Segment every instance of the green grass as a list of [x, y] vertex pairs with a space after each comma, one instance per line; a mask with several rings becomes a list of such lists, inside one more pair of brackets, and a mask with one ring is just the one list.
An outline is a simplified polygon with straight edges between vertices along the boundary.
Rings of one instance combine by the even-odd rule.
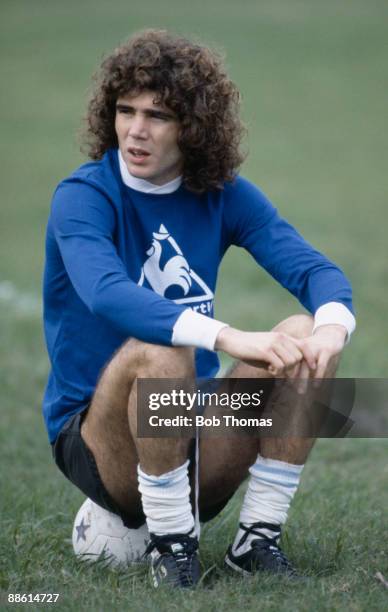
[[[388, 10], [385, 1], [249, 0], [239, 4], [232, 0], [143, 2], [139, 7], [123, 0], [112, 2], [2, 1], [0, 26], [2, 89], [1, 115], [0, 304], [0, 592], [60, 592], [56, 609], [65, 610], [255, 610], [385, 610], [388, 592], [374, 576], [378, 570], [388, 579], [386, 512], [388, 504], [387, 440], [321, 440], [306, 467], [300, 490], [291, 509], [284, 545], [292, 560], [310, 578], [302, 584], [259, 578], [247, 581], [225, 574], [222, 565], [224, 551], [234, 534], [242, 491], [237, 494], [222, 515], [203, 530], [201, 558], [206, 577], [196, 593], [154, 593], [142, 567], [124, 573], [82, 566], [74, 559], [69, 541], [73, 518], [83, 498], [54, 468], [40, 414], [40, 403], [48, 368], [40, 322], [40, 294], [45, 226], [51, 194], [57, 182], [82, 161], [75, 139], [84, 109], [91, 75], [102, 55], [139, 27], [159, 26], [194, 35], [227, 51], [227, 64], [243, 95], [243, 114], [249, 128], [249, 156], [242, 173], [256, 182], [310, 241], [341, 265], [353, 283], [359, 328], [342, 360], [341, 376], [386, 377], [388, 369], [386, 303], [388, 276], [386, 245], [387, 144], [385, 131]], [[300, 307], [243, 253], [234, 249], [227, 255], [220, 274], [216, 316], [242, 328], [266, 329]]]

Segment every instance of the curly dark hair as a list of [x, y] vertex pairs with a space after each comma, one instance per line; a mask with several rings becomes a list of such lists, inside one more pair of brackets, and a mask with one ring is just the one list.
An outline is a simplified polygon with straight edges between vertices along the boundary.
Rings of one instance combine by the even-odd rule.
[[135, 35], [119, 47], [103, 61], [99, 71], [95, 76], [95, 88], [89, 103], [86, 119], [86, 128], [83, 139], [85, 151], [91, 159], [100, 159], [107, 149], [118, 146], [115, 125], [116, 102], [119, 96], [131, 93], [138, 94], [144, 91], [151, 91], [157, 93], [157, 100], [176, 114], [181, 126], [178, 145], [183, 155], [183, 182], [191, 192], [202, 193], [208, 190], [221, 189], [225, 181], [232, 181], [244, 158], [240, 148], [245, 129], [239, 117], [240, 94], [237, 88], [227, 75], [221, 57], [214, 51], [163, 30], [146, 30]]

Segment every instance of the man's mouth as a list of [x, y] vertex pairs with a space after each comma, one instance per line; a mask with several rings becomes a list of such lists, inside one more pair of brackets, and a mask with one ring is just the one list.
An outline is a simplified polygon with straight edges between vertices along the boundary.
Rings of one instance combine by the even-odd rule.
[[144, 159], [150, 156], [149, 152], [140, 148], [135, 147], [131, 147], [127, 149], [128, 152], [131, 156], [139, 161]]

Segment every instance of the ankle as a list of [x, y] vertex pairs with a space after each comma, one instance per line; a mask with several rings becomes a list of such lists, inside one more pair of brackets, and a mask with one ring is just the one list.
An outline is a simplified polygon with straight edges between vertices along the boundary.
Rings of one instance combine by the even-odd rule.
[[190, 502], [190, 488], [188, 474], [188, 460], [182, 465], [167, 473], [157, 476], [145, 474], [139, 464], [138, 469], [139, 490], [141, 494], [144, 513], [149, 531], [156, 536], [161, 536], [171, 534], [188, 534], [194, 527], [194, 519]]

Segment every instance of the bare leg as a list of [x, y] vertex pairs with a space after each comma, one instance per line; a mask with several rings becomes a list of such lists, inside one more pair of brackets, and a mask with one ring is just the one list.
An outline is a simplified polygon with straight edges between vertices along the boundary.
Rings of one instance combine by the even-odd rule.
[[[274, 438], [243, 438], [239, 437], [233, 438], [201, 438], [200, 455], [200, 505], [202, 510], [230, 497], [248, 475], [249, 467], [254, 463], [259, 452], [264, 457], [280, 460], [288, 463], [303, 464], [308, 456], [315, 440], [311, 438], [290, 437]], [[274, 331], [281, 331], [297, 338], [303, 338], [311, 335], [313, 324], [312, 318], [307, 315], [294, 315], [275, 326]], [[239, 361], [234, 367], [229, 375], [230, 378], [270, 378], [266, 369], [252, 367]], [[334, 376], [335, 368], [326, 375]], [[211, 415], [212, 411], [207, 409], [206, 416]]]
[[[307, 459], [316, 440], [316, 437], [297, 437], [308, 425], [308, 421], [314, 417], [316, 422], [312, 429], [314, 433], [319, 430], [319, 420], [322, 415], [315, 413], [311, 410], [312, 403], [319, 393], [310, 391], [306, 396], [300, 396], [295, 400], [300, 402], [296, 410], [294, 412], [294, 416], [285, 427], [286, 428], [282, 437], [261, 438], [260, 443], [260, 454], [264, 457], [278, 460], [297, 465], [303, 465]], [[301, 315], [288, 318], [277, 326], [274, 331], [282, 331], [296, 338], [302, 339], [311, 335], [313, 324], [313, 320], [311, 316]], [[339, 358], [330, 364], [329, 368], [325, 373], [325, 378], [334, 378], [339, 362]], [[280, 402], [284, 401], [286, 404], [288, 400], [286, 387], [284, 387], [284, 398], [279, 398]], [[295, 431], [295, 437], [292, 436]]]
[[146, 473], [158, 475], [178, 467], [187, 459], [189, 439], [136, 438], [137, 411], [135, 378], [186, 378], [194, 376], [193, 350], [188, 348], [179, 348], [163, 347], [144, 343], [131, 339], [115, 355], [104, 371], [81, 429], [81, 434], [85, 442], [94, 455], [101, 478], [108, 492], [122, 510], [129, 516], [138, 516], [142, 509], [137, 477], [137, 466], [139, 462]]
[[[315, 440], [311, 438], [294, 438], [287, 436], [279, 438], [261, 438], [260, 443], [260, 453], [263, 457], [280, 460], [288, 463], [297, 464], [304, 464], [313, 445]], [[302, 315], [292, 317], [282, 322], [273, 331], [282, 331], [296, 338], [303, 338], [311, 335], [313, 326], [313, 319], [309, 316]]]

